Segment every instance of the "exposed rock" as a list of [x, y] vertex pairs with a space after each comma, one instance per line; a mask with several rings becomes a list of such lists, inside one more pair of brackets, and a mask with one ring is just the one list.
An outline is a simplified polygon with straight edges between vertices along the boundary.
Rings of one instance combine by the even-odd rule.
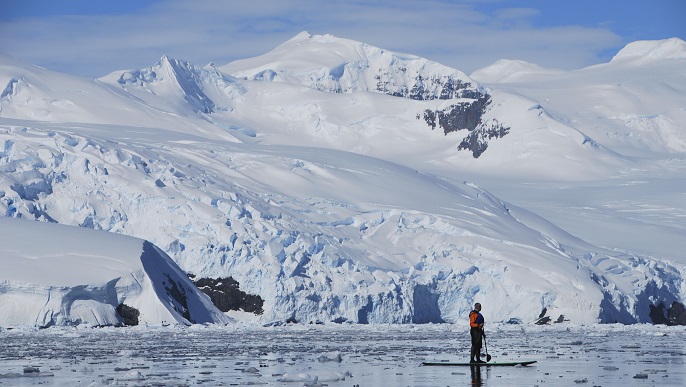
[[295, 317], [291, 317], [286, 320], [287, 325], [288, 324], [297, 324], [298, 322], [299, 321], [294, 318]]
[[654, 324], [671, 325], [686, 325], [686, 308], [683, 303], [677, 301], [673, 301], [670, 307], [667, 308], [664, 302], [661, 302], [657, 305], [649, 305], [650, 309], [649, 316]]
[[674, 301], [669, 309], [667, 314], [669, 321], [669, 325], [686, 325], [686, 308], [683, 303], [678, 302]]
[[544, 325], [548, 324], [551, 320], [551, 318], [547, 316], [546, 316], [539, 319], [534, 323], [537, 325]]
[[410, 79], [406, 80], [408, 84], [415, 82], [411, 90], [409, 90], [405, 87], [398, 90], [389, 91], [386, 85], [389, 81], [380, 76], [377, 77], [378, 82], [376, 91], [399, 97], [402, 97], [417, 100], [432, 100], [439, 99], [443, 100], [461, 98], [478, 98], [482, 95], [476, 90], [472, 84], [449, 76], [433, 77], [424, 77], [419, 74], [415, 80]]
[[473, 132], [481, 122], [481, 118], [490, 102], [490, 95], [485, 95], [471, 102], [465, 102], [454, 104], [442, 110], [435, 111], [425, 110], [424, 115], [425, 121], [434, 129], [436, 125], [442, 128], [445, 134], [452, 132], [466, 129]]
[[172, 299], [176, 301], [174, 308], [176, 311], [189, 321], [193, 322], [190, 316], [190, 313], [188, 309], [188, 305], [185, 288], [179, 284], [178, 284], [171, 278], [169, 274], [165, 273], [168, 282], [163, 282], [165, 289], [167, 293]]
[[225, 278], [205, 278], [195, 279], [195, 275], [188, 275], [198, 288], [210, 297], [215, 306], [223, 312], [232, 310], [236, 311], [241, 310], [259, 315], [263, 313], [263, 301], [260, 296], [248, 294], [239, 289], [239, 283], [231, 277]]
[[137, 309], [121, 303], [117, 306], [116, 311], [122, 319], [125, 326], [135, 326], [139, 324], [139, 317], [140, 313]]
[[510, 129], [509, 127], [505, 127], [496, 120], [494, 119], [487, 125], [485, 124], [480, 126], [464, 138], [458, 147], [458, 150], [471, 150], [474, 158], [477, 158], [484, 153], [488, 146], [488, 142], [487, 140], [495, 138], [501, 138], [508, 134]]
[[489, 139], [497, 138], [501, 138], [509, 133], [510, 128], [503, 125], [496, 120], [483, 121], [483, 117], [491, 101], [490, 96], [486, 94], [478, 97], [472, 102], [464, 102], [452, 105], [442, 110], [434, 111], [428, 109], [424, 111], [424, 121], [430, 126], [432, 130], [438, 126], [443, 129], [445, 134], [462, 130], [466, 130], [470, 132], [461, 142], [458, 147], [458, 150], [471, 150], [474, 158], [478, 158], [487, 148]]
[[669, 324], [669, 320], [666, 316], [664, 303], [661, 303], [657, 305], [649, 305], [650, 311], [649, 316], [654, 324], [660, 324], [665, 325]]

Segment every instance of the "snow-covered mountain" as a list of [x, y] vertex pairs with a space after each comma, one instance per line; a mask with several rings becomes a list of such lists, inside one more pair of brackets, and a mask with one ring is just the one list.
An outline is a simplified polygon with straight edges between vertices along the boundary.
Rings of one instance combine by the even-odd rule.
[[183, 271], [161, 250], [149, 242], [116, 234], [38, 222], [10, 219], [0, 217], [0, 327], [25, 326], [47, 327], [55, 325], [75, 325], [84, 324], [92, 326], [154, 324], [225, 323], [231, 321], [213, 305], [208, 297], [194, 286]]
[[686, 120], [683, 95], [686, 91], [684, 72], [686, 65], [686, 42], [674, 38], [662, 41], [642, 41], [629, 44], [614, 57], [611, 62], [573, 71], [563, 72], [544, 69], [514, 61], [502, 61], [473, 73], [473, 77], [502, 92], [517, 93], [540, 102], [535, 110], [542, 114], [550, 115], [560, 122], [584, 135], [587, 142], [607, 148], [629, 160], [659, 157], [670, 154], [680, 158], [686, 150], [686, 131], [682, 123]]
[[412, 55], [396, 53], [362, 43], [329, 35], [312, 36], [308, 32], [303, 32], [266, 54], [259, 57], [237, 61], [218, 67], [221, 71], [239, 78], [297, 84], [328, 92], [347, 93], [370, 91], [417, 100], [454, 99], [462, 98], [477, 99], [483, 96], [485, 92], [480, 85], [458, 70]]
[[[667, 318], [670, 305], [686, 300], [685, 267], [676, 254], [662, 260], [661, 235], [678, 248], [683, 225], [670, 219], [686, 212], [677, 195], [684, 189], [683, 108], [678, 102], [686, 85], [678, 42], [651, 42], [644, 52], [669, 52], [648, 63], [623, 60], [570, 72], [552, 71], [520, 63], [512, 70], [505, 61], [470, 76], [412, 55], [394, 53], [349, 40], [301, 34], [263, 56], [220, 66], [199, 67], [166, 57], [147, 69], [118, 71], [94, 81], [71, 77], [0, 58], [0, 84], [7, 85], [0, 99], [0, 204], [7, 215], [110, 231], [152, 241], [194, 277], [235, 278], [243, 291], [264, 299], [262, 321], [453, 322], [463, 320], [476, 299], [488, 306], [490, 320], [532, 322], [542, 315], [577, 322], [649, 322]], [[586, 243], [526, 209], [530, 205], [545, 210], [547, 202], [557, 205], [543, 215], [561, 213], [584, 225], [593, 223], [569, 205], [557, 184], [590, 194], [573, 196], [585, 206], [601, 181], [611, 204], [647, 200], [627, 188], [639, 179], [659, 188], [669, 181], [667, 213], [656, 212], [662, 224], [647, 234], [648, 254], [628, 252], [635, 246], [617, 229], [604, 227], [601, 221], [586, 228], [601, 243]], [[528, 194], [547, 186], [543, 199]], [[656, 211], [643, 212], [633, 218], [655, 217]], [[676, 45], [677, 49], [659, 50], [663, 44]], [[499, 189], [498, 198], [482, 187]], [[625, 219], [617, 216], [610, 220], [620, 225]]]

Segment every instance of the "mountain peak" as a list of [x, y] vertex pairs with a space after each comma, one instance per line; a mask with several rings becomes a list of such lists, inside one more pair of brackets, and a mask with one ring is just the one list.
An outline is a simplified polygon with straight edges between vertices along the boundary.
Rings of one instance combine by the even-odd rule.
[[632, 42], [628, 44], [614, 56], [611, 62], [616, 62], [630, 60], [637, 60], [642, 63], [655, 60], [674, 59], [686, 59], [686, 42], [678, 38], [670, 38], [662, 40], [648, 40]]
[[144, 69], [127, 71], [115, 73], [115, 77], [107, 77], [114, 80], [123, 87], [131, 86], [156, 89], [155, 94], [161, 94], [179, 93], [192, 109], [196, 112], [209, 113], [214, 111], [217, 106], [204, 92], [204, 83], [228, 85], [234, 80], [224, 76], [213, 67], [209, 69], [201, 69], [185, 61], [171, 58], [164, 54], [155, 65]]
[[312, 35], [307, 31], [302, 31], [289, 40], [290, 41], [304, 40], [312, 38]]
[[167, 76], [175, 78], [179, 76], [175, 74], [182, 68], [189, 68], [194, 67], [188, 63], [168, 57], [167, 55], [163, 55], [157, 65], [159, 72], [164, 72]]
[[360, 42], [331, 35], [311, 35], [307, 32], [302, 32], [262, 56], [233, 62], [218, 68], [223, 72], [239, 78], [297, 84], [328, 92], [341, 93], [364, 92], [369, 91], [418, 100], [468, 98], [477, 99], [485, 93], [482, 87], [460, 71], [414, 55], [397, 53]]

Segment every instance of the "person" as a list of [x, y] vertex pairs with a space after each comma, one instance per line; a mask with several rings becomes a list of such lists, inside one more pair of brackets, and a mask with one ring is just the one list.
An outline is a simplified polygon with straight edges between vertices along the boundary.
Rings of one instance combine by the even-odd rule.
[[470, 363], [484, 363], [480, 355], [482, 344], [482, 337], [484, 337], [484, 318], [481, 313], [481, 304], [477, 302], [469, 315], [470, 325], [471, 347]]

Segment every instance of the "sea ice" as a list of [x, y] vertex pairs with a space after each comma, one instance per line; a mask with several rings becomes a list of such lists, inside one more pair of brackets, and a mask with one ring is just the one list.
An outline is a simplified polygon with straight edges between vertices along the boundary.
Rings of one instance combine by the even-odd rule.
[[[512, 360], [537, 360], [535, 364], [523, 367], [503, 367], [472, 369], [468, 367], [421, 367], [421, 361], [462, 361], [468, 359], [469, 337], [467, 327], [451, 324], [400, 325], [326, 325], [266, 327], [243, 325], [224, 327], [213, 326], [126, 328], [81, 328], [17, 329], [0, 331], [0, 386], [65, 385], [214, 385], [223, 384], [279, 386], [288, 385], [368, 386], [373, 385], [398, 386], [434, 385], [448, 386], [478, 383], [483, 386], [575, 385], [630, 385], [638, 380], [654, 384], [684, 385], [686, 380], [686, 332], [678, 327], [643, 325], [580, 325], [560, 324], [552, 326], [493, 324], [489, 325], [488, 348], [493, 362]], [[342, 361], [319, 362], [319, 357], [332, 355]]]

